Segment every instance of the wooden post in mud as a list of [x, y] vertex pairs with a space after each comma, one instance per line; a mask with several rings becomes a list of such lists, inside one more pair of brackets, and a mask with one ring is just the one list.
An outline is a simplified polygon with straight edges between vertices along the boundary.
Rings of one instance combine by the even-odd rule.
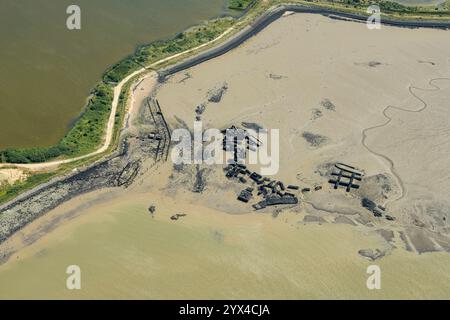
[[155, 162], [159, 161], [158, 160], [158, 156], [160, 148], [161, 140], [162, 139], [158, 139], [158, 144], [155, 155]]

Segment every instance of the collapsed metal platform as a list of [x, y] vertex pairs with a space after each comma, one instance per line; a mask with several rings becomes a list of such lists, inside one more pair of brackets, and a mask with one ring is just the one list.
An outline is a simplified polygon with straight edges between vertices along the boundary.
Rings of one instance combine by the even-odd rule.
[[362, 171], [352, 166], [341, 163], [336, 163], [333, 171], [331, 174], [333, 177], [328, 182], [334, 185], [334, 189], [338, 189], [340, 185], [341, 186], [346, 188], [346, 192], [350, 192], [352, 188], [357, 189], [361, 186], [356, 182], [361, 182], [364, 174]]

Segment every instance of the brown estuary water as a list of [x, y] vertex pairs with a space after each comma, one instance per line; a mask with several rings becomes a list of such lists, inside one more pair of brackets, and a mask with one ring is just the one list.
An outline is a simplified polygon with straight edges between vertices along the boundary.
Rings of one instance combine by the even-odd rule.
[[[133, 51], [137, 45], [169, 37], [186, 28], [207, 19], [227, 13], [227, 0], [135, 0], [131, 1], [109, 0], [1, 0], [0, 5], [0, 131], [0, 148], [15, 147], [47, 146], [55, 143], [63, 137], [82, 110], [90, 90], [100, 78], [105, 69]], [[66, 26], [66, 8], [73, 3], [81, 7], [82, 29], [69, 31]]]

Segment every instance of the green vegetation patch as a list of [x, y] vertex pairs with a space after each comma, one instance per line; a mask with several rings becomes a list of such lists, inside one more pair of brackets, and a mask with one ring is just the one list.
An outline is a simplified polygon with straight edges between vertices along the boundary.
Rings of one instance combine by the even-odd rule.
[[196, 47], [212, 40], [222, 33], [233, 24], [234, 19], [230, 18], [223, 18], [210, 21], [202, 25], [194, 27], [179, 34], [172, 39], [156, 41], [150, 44], [139, 47], [134, 54], [121, 61], [106, 71], [103, 77], [103, 81], [107, 83], [111, 82], [116, 83], [138, 69], [142, 68], [167, 57]]
[[142, 67], [142, 66], [137, 63], [134, 56], [130, 56], [125, 59], [119, 62], [106, 71], [103, 76], [103, 81], [107, 83], [110, 82], [117, 83], [121, 81], [127, 75], [137, 70]]
[[86, 108], [83, 113], [67, 135], [63, 138], [59, 144], [60, 149], [68, 156], [76, 155], [94, 151], [103, 141], [106, 129], [106, 125], [110, 116], [113, 98], [113, 88], [109, 85], [101, 83], [93, 90], [91, 98]]
[[254, 1], [252, 0], [230, 0], [229, 3], [229, 8], [235, 10], [244, 10]]
[[211, 41], [217, 37], [233, 24], [234, 19], [217, 19], [219, 20], [214, 20], [204, 25], [195, 27], [177, 35], [175, 38], [165, 41], [158, 41], [146, 46], [139, 48], [136, 54], [136, 59], [141, 63], [146, 64], [153, 63], [159, 60], [178, 53], [191, 49], [208, 42]]

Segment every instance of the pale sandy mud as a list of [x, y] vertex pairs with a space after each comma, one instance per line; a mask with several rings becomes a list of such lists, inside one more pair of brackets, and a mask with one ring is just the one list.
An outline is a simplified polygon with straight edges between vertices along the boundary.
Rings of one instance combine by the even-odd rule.
[[[448, 31], [384, 27], [378, 31], [368, 31], [364, 24], [334, 20], [317, 15], [294, 14], [282, 18], [237, 49], [225, 55], [175, 75], [158, 87], [155, 94], [172, 129], [180, 127], [192, 128], [198, 106], [204, 106], [201, 117], [205, 128], [225, 128], [231, 125], [280, 130], [280, 169], [274, 178], [312, 190], [305, 193], [297, 192], [301, 204], [254, 212], [250, 205], [235, 200], [245, 185], [225, 178], [221, 166], [174, 166], [170, 161], [150, 168], [127, 189], [101, 190], [70, 200], [22, 230], [0, 247], [9, 260], [0, 267], [0, 297], [106, 298], [450, 298], [450, 260], [448, 234], [449, 205], [447, 201], [449, 169], [448, 104], [450, 81], [433, 79], [449, 77], [450, 44]], [[330, 169], [337, 160], [364, 169], [365, 175], [360, 190], [347, 193], [328, 184]], [[78, 292], [65, 290], [65, 268], [72, 263], [83, 269], [83, 289]], [[362, 196], [386, 205], [388, 212], [398, 219], [393, 222], [375, 216], [360, 205]], [[382, 271], [382, 290], [368, 290], [366, 268], [372, 264], [378, 264]], [[150, 78], [138, 88], [137, 105], [148, 94], [154, 83]], [[388, 105], [396, 106], [419, 112], [385, 109]], [[384, 112], [393, 120], [382, 127], [365, 130], [386, 123]], [[169, 218], [176, 214], [187, 214], [175, 222]], [[147, 209], [153, 205], [157, 209], [152, 216]], [[410, 89], [410, 85], [429, 90]]]

